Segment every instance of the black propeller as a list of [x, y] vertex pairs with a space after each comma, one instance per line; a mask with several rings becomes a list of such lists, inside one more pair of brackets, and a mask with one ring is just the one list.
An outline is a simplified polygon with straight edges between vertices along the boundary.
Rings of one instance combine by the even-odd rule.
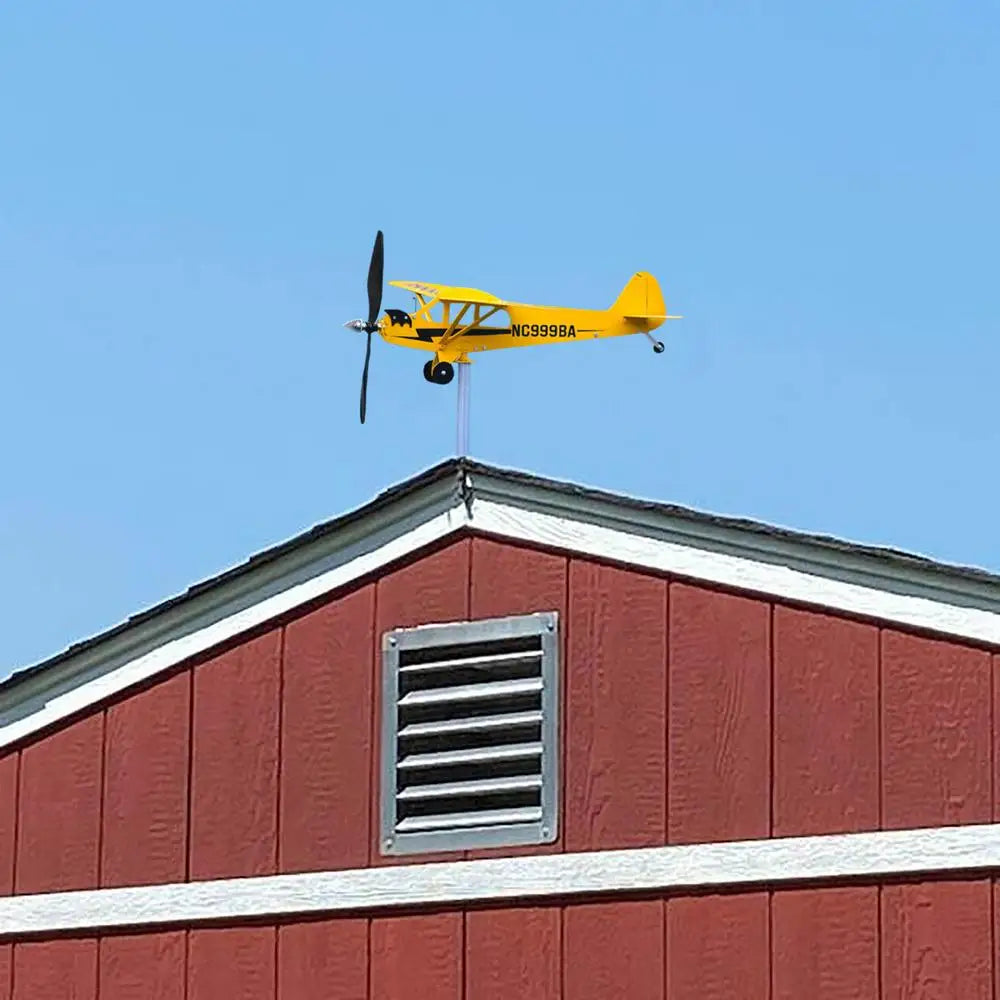
[[349, 328], [364, 331], [367, 336], [366, 351], [361, 384], [360, 407], [360, 419], [362, 424], [365, 423], [367, 387], [372, 335], [378, 328], [377, 321], [380, 310], [383, 290], [383, 266], [384, 262], [383, 233], [379, 230], [376, 236], [369, 267], [367, 282], [369, 308], [367, 321], [353, 320], [344, 325]]

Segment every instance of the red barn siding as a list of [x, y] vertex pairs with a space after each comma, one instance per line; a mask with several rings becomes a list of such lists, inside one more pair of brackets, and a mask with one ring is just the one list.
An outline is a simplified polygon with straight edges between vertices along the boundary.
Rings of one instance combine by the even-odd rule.
[[647, 1000], [664, 1000], [664, 917], [662, 901], [649, 901], [615, 902], [567, 906], [564, 915], [564, 1000], [609, 1000], [620, 997], [632, 997]]
[[189, 670], [108, 708], [106, 717], [101, 882], [105, 886], [141, 885], [185, 880], [186, 873], [188, 784], [190, 742], [189, 731], [191, 674]]
[[367, 866], [369, 854], [372, 741], [371, 717], [374, 685], [373, 643], [375, 587], [371, 584], [292, 623], [285, 630], [282, 703], [279, 870], [288, 872]]
[[0, 892], [33, 892], [183, 879], [206, 878], [454, 859], [461, 853], [383, 859], [378, 844], [380, 646], [383, 630], [433, 621], [557, 610], [563, 624], [561, 834], [555, 845], [467, 852], [468, 857], [622, 847], [869, 829], [891, 827], [988, 821], [995, 813], [993, 751], [1000, 734], [993, 721], [1000, 658], [964, 645], [783, 605], [478, 537], [454, 542], [151, 687], [0, 757]]
[[14, 946], [13, 1000], [96, 1000], [98, 980], [97, 957], [98, 947], [95, 939], [68, 939], [63, 940], [20, 943]]
[[992, 816], [991, 732], [992, 688], [990, 654], [957, 644], [922, 638], [885, 628], [882, 635], [883, 724], [882, 747], [883, 826], [887, 829], [990, 821]]
[[776, 605], [774, 612], [774, 795], [773, 836], [786, 836], [879, 829], [879, 695], [878, 690], [879, 634], [876, 627]]
[[98, 712], [25, 748], [21, 755], [15, 891], [22, 893], [97, 888], [100, 848], [104, 712]]
[[666, 669], [667, 587], [664, 581], [574, 559], [570, 566], [567, 688], [563, 700], [567, 717], [564, 825], [566, 851], [577, 851], [621, 847], [657, 846], [666, 842]]
[[882, 891], [882, 986], [884, 998], [960, 998], [964, 1000], [991, 1000], [995, 957], [993, 942], [993, 919], [990, 881], [946, 882], [885, 887]]
[[410, 915], [372, 919], [371, 931], [370, 1000], [398, 1000], [402, 997], [418, 997], [422, 1000], [460, 1000], [462, 995], [463, 947], [463, 913], [454, 913]]
[[768, 1000], [770, 971], [769, 902], [768, 893], [758, 892], [735, 895], [712, 895], [699, 897], [670, 899], [667, 904], [667, 997], [675, 1000]]
[[13, 981], [13, 946], [9, 944], [0, 944], [0, 1000], [11, 1000]]
[[276, 930], [272, 927], [243, 927], [195, 930], [189, 933], [188, 954], [187, 999], [194, 1000], [275, 1000], [275, 986]]
[[278, 929], [277, 1000], [360, 1000], [367, 997], [369, 961], [368, 947], [369, 921], [365, 919], [335, 919], [283, 926]]
[[670, 701], [668, 794], [669, 798], [668, 840], [672, 843], [737, 840], [764, 837], [770, 834], [770, 695], [770, 605], [764, 602], [720, 593], [689, 585], [671, 584], [669, 600], [670, 621], [669, 682]]
[[194, 669], [191, 795], [190, 878], [194, 880], [269, 874], [275, 872], [277, 844], [278, 723], [280, 711], [280, 679], [281, 629], [277, 629], [226, 652]]
[[478, 1000], [560, 1000], [562, 993], [562, 955], [561, 910], [557, 907], [524, 907], [519, 909], [474, 911], [467, 914], [465, 932], [465, 964], [466, 996]]
[[186, 991], [185, 978], [186, 934], [182, 931], [173, 932], [104, 937], [99, 943], [99, 1000], [185, 1000]]
[[13, 894], [17, 812], [17, 795], [19, 756], [18, 752], [13, 752], [0, 759], [0, 896]]
[[533, 613], [539, 611], [558, 611], [564, 624], [567, 605], [567, 578], [569, 561], [563, 556], [476, 537], [471, 544], [470, 614], [474, 619]]
[[791, 890], [774, 893], [772, 901], [772, 966], [773, 1000], [849, 1000], [879, 996], [879, 887], [863, 887]]

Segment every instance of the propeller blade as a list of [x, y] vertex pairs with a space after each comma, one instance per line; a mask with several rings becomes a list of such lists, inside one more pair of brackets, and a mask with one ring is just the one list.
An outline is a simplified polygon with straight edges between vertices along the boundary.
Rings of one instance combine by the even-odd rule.
[[371, 259], [367, 282], [369, 304], [368, 325], [372, 328], [377, 321], [381, 306], [383, 287], [383, 234], [380, 229], [377, 233]]
[[367, 331], [367, 344], [361, 385], [360, 408], [360, 422], [364, 425], [366, 413], [366, 403], [369, 363], [371, 350], [372, 336], [372, 331]]

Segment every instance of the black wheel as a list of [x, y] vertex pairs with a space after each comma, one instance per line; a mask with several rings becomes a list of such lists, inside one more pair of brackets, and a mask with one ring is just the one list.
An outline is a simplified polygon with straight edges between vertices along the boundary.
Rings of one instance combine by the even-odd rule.
[[665, 347], [662, 342], [657, 341], [654, 345], [654, 352], [658, 354], [663, 353]]
[[451, 382], [454, 376], [454, 369], [453, 365], [447, 362], [440, 362], [434, 365], [432, 373], [433, 381], [439, 384], [447, 384]]
[[423, 369], [424, 378], [429, 382], [434, 382], [435, 380], [433, 374], [433, 358], [424, 364]]

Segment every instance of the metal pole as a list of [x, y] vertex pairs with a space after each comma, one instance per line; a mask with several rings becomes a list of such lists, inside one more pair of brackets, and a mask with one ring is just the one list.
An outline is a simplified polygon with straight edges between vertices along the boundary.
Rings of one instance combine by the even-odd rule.
[[457, 428], [457, 451], [458, 457], [464, 457], [468, 454], [469, 436], [469, 390], [470, 364], [461, 362], [457, 364], [458, 370]]

